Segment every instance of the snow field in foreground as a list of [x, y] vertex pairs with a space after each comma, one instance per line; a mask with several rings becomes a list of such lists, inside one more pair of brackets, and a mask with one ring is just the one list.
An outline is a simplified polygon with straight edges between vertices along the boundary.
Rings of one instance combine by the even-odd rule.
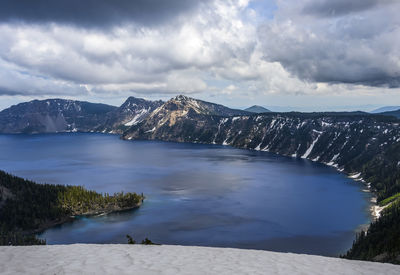
[[220, 248], [177, 246], [164, 245], [160, 246], [128, 245], [121, 244], [117, 245], [103, 245], [76, 244], [68, 245], [27, 246], [23, 247], [0, 247], [0, 274], [7, 274], [144, 274], [286, 274], [400, 274], [400, 266], [388, 264], [346, 260], [342, 259], [298, 254], [271, 252], [267, 251]]

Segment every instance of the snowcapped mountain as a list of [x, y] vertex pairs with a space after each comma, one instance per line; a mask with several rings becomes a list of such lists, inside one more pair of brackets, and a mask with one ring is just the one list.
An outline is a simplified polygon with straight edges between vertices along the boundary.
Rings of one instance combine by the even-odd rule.
[[192, 98], [183, 95], [179, 95], [174, 98], [170, 99], [165, 105], [166, 110], [184, 109], [187, 111], [191, 110], [193, 112], [204, 115], [230, 116], [239, 115], [245, 115], [249, 114], [249, 112], [236, 109], [232, 109], [219, 104], [212, 103]]
[[[157, 109], [141, 123], [134, 126], [129, 129], [124, 133], [124, 137], [133, 138], [156, 139], [171, 140], [184, 141], [186, 136], [196, 137], [199, 129], [203, 129], [207, 125], [207, 121], [216, 117], [222, 117], [236, 115], [248, 115], [248, 112], [228, 108], [224, 106], [194, 99], [181, 95], [171, 99]], [[199, 139], [203, 139], [200, 135]]]
[[128, 128], [144, 120], [148, 116], [157, 108], [161, 106], [164, 102], [160, 100], [158, 101], [151, 101], [139, 98], [129, 97], [121, 106], [108, 113], [105, 120], [102, 128], [97, 130], [99, 131], [106, 132], [121, 133]]

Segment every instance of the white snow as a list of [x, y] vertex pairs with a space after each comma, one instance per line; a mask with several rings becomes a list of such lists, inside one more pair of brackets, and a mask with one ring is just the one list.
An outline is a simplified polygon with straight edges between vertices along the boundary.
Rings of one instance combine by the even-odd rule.
[[328, 127], [332, 125], [332, 123], [328, 123], [324, 121], [322, 121], [321, 124], [323, 127], [329, 126]]
[[256, 146], [255, 150], [260, 151], [261, 149], [262, 141], [260, 144]]
[[301, 158], [307, 158], [311, 153], [314, 146], [318, 140], [320, 136], [318, 136], [312, 143], [310, 146]]
[[143, 108], [143, 109], [138, 112], [137, 113], [132, 119], [132, 120], [124, 124], [126, 126], [131, 126], [135, 125], [140, 122], [141, 122], [141, 120], [146, 113], [150, 110], [150, 108], [148, 109]]
[[321, 134], [324, 132], [313, 129], [312, 131], [316, 133]]
[[232, 123], [233, 122], [240, 119], [242, 117], [233, 117], [232, 119]]
[[276, 121], [276, 119], [272, 119], [272, 120], [270, 124], [270, 127], [271, 129], [274, 125]]
[[27, 246], [23, 247], [0, 247], [0, 269], [2, 274], [223, 274], [328, 274], [400, 274], [400, 266], [389, 264], [347, 260], [336, 258], [288, 253], [269, 252], [269, 251], [222, 248], [179, 246], [164, 245], [160, 246], [128, 245], [100, 245], [76, 244], [68, 245]]
[[355, 174], [347, 176], [352, 179], [356, 179], [360, 177], [361, 175], [361, 173], [357, 173]]
[[330, 166], [335, 166], [335, 162], [338, 157], [339, 157], [340, 153], [336, 154], [335, 154], [329, 163], [326, 164]]
[[150, 130], [144, 132], [147, 133], [154, 132], [156, 129], [156, 127], [154, 127]]

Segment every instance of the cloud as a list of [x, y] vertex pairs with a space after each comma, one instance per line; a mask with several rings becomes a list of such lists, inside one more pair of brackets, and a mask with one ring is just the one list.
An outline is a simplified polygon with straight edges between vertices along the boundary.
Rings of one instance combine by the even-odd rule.
[[[378, 5], [378, 1], [367, 0], [363, 1], [321, 1], [313, 0], [291, 5], [287, 3], [281, 6], [275, 19], [260, 26], [259, 31], [260, 40], [263, 46], [264, 58], [269, 62], [279, 62], [288, 71], [301, 79], [312, 82], [360, 84], [368, 86], [400, 87], [400, 20], [396, 11], [400, 9], [400, 3], [395, 3], [391, 1], [382, 1], [382, 3], [391, 4], [390, 8], [386, 5]], [[346, 13], [346, 16], [338, 17], [303, 17], [304, 12], [322, 15], [320, 12], [334, 10], [336, 15]]]
[[87, 94], [87, 89], [82, 86], [64, 81], [59, 80], [49, 79], [41, 75], [35, 75], [19, 67], [0, 59], [0, 96], [17, 96], [21, 95], [28, 96], [49, 95], [56, 96], [61, 94], [75, 96], [82, 96]]
[[[241, 15], [247, 5], [247, 1], [216, 1], [200, 7], [198, 12], [186, 17], [183, 24], [168, 24], [157, 26], [139, 26], [130, 24], [106, 29], [80, 28], [73, 26], [53, 23], [49, 24], [6, 23], [0, 24], [0, 36], [4, 39], [0, 46], [0, 58], [16, 68], [22, 68], [29, 76], [43, 76], [43, 78], [32, 78], [32, 82], [45, 81], [53, 83], [59, 82], [68, 83], [75, 88], [83, 86], [94, 92], [102, 93], [106, 91], [117, 92], [116, 90], [155, 93], [190, 93], [207, 91], [208, 87], [205, 81], [207, 72], [222, 71], [235, 62], [245, 63], [251, 56], [256, 40], [255, 26], [242, 21]], [[18, 72], [5, 81], [10, 84], [18, 81]], [[19, 86], [12, 90], [23, 94], [22, 87]], [[65, 89], [65, 93], [73, 91], [70, 89]]]
[[66, 24], [84, 27], [103, 27], [113, 25], [122, 25], [126, 23], [133, 22], [143, 25], [156, 25], [164, 23], [178, 17], [182, 14], [194, 11], [199, 4], [209, 1], [207, 0], [105, 0], [21, 0], [17, 1], [13, 0], [2, 0], [0, 3], [0, 21], [5, 22], [11, 22], [20, 21], [30, 23], [57, 23]]
[[340, 0], [313, 0], [308, 2], [303, 6], [302, 13], [312, 15], [326, 17], [341, 16], [357, 12], [361, 12], [369, 9], [374, 8], [379, 5], [389, 4], [394, 2], [394, 0]]
[[[50, 96], [78, 98], [88, 100], [122, 98], [134, 94], [145, 97], [164, 98], [177, 94], [186, 93], [204, 99], [230, 100], [239, 104], [253, 98], [256, 104], [263, 99], [279, 98], [285, 101], [291, 96], [294, 102], [310, 96], [342, 96], [346, 94], [357, 96], [383, 93], [382, 87], [400, 87], [400, 19], [396, 13], [400, 8], [400, 3], [391, 0], [373, 1], [278, 0], [267, 3], [257, 0], [242, 0], [166, 1], [162, 0], [138, 1], [0, 1], [0, 96], [26, 96], [32, 98]], [[70, 11], [73, 6], [80, 11]]]

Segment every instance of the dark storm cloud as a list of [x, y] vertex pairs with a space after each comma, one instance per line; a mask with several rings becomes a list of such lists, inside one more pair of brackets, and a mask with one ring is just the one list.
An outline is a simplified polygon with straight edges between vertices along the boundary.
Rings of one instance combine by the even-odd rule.
[[303, 9], [303, 13], [311, 15], [320, 16], [324, 17], [327, 16], [338, 16], [345, 15], [351, 13], [363, 11], [373, 8], [376, 6], [386, 4], [394, 1], [392, 0], [319, 0], [315, 1], [312, 1], [305, 5]]
[[[288, 5], [289, 9], [281, 10], [279, 18], [272, 24], [265, 24], [259, 28], [259, 33], [263, 47], [265, 60], [272, 62], [278, 62], [293, 75], [303, 80], [313, 82], [359, 84], [368, 86], [396, 88], [400, 87], [400, 20], [396, 11], [400, 9], [400, 2], [388, 0], [308, 0], [303, 3], [293, 0], [292, 6]], [[304, 17], [305, 12], [316, 16]], [[337, 18], [333, 15], [342, 15]]]
[[0, 0], [0, 21], [5, 22], [20, 21], [32, 23], [45, 23], [50, 22], [77, 25], [87, 27], [116, 25], [128, 22], [133, 22], [146, 25], [154, 25], [163, 23], [185, 12], [189, 12], [196, 8], [199, 4], [209, 0]]

